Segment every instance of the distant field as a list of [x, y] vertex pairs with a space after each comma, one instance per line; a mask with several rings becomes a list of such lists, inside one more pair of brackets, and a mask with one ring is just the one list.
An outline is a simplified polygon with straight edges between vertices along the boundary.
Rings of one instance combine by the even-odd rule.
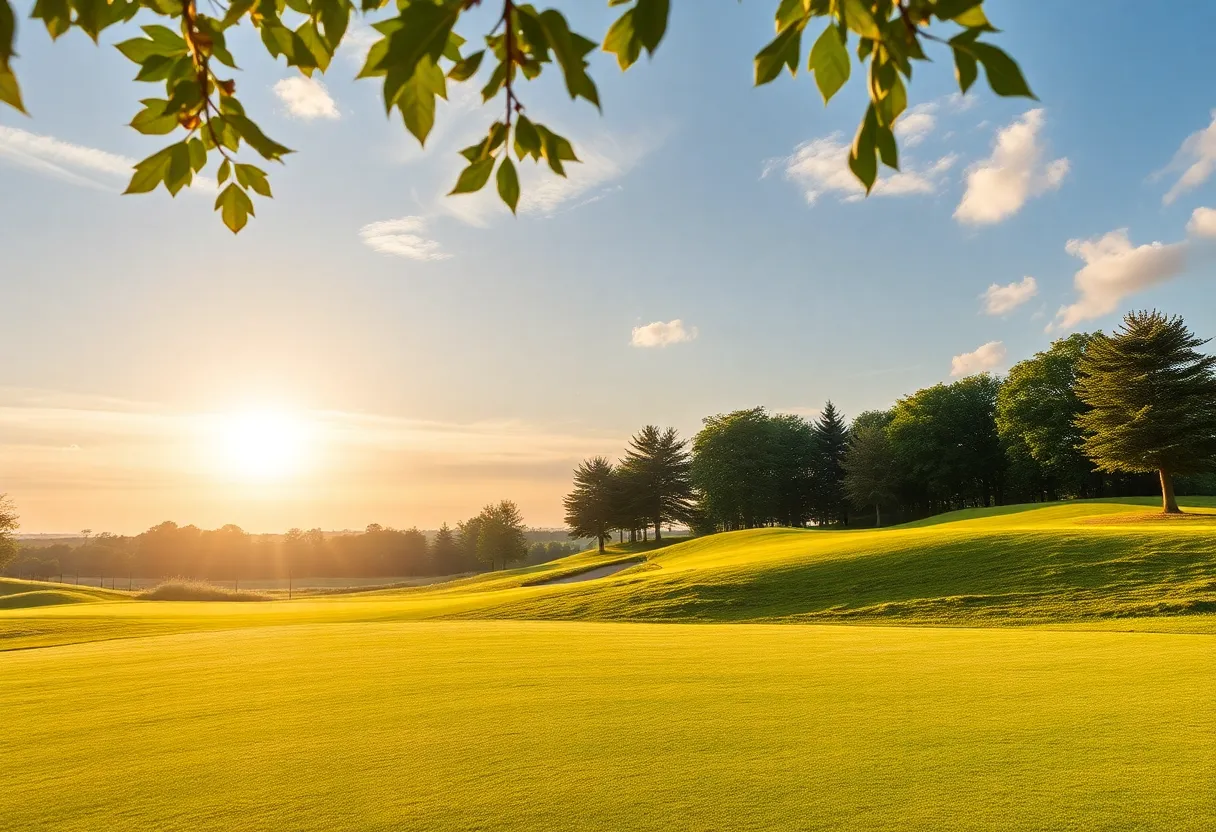
[[[979, 509], [898, 528], [865, 531], [753, 530], [658, 546], [614, 547], [536, 566], [435, 585], [250, 603], [150, 602], [95, 588], [0, 580], [0, 832], [102, 830], [790, 830], [1211, 830], [1216, 817], [1216, 500], [1192, 500], [1186, 521], [1162, 521], [1141, 500]], [[623, 570], [591, 581], [553, 583], [612, 564]]]

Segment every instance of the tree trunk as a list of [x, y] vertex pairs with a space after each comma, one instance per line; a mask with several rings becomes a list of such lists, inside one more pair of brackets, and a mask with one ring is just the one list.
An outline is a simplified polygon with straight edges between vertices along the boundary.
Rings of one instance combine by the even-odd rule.
[[604, 537], [601, 535], [597, 538], [598, 542], [598, 550], [600, 554], [603, 554], [605, 551]]
[[877, 502], [875, 505], [876, 528], [881, 526], [881, 513], [880, 506]]
[[1171, 473], [1163, 468], [1159, 470], [1159, 474], [1162, 492], [1163, 506], [1164, 513], [1171, 514], [1177, 514], [1181, 512], [1176, 500]]
[[661, 518], [655, 518], [655, 535], [654, 539], [656, 543], [661, 541]]

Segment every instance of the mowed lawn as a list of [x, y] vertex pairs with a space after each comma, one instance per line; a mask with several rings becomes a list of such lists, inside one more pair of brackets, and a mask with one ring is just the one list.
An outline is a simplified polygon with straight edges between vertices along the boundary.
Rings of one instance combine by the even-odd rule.
[[36, 830], [610, 830], [1212, 830], [1216, 824], [1216, 635], [800, 625], [710, 625], [476, 621], [283, 626], [99, 642], [0, 654], [0, 830]]

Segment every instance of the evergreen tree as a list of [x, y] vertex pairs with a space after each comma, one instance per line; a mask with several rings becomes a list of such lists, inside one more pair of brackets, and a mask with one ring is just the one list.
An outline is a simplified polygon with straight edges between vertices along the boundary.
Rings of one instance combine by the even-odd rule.
[[467, 571], [469, 564], [456, 534], [445, 521], [439, 528], [430, 544], [429, 552], [433, 573], [441, 575], [455, 574]]
[[848, 447], [849, 431], [843, 416], [829, 399], [813, 427], [816, 447], [816, 461], [814, 475], [814, 503], [815, 515], [821, 524], [832, 522], [844, 522], [847, 526], [847, 514], [845, 497], [843, 460]]
[[1097, 334], [1090, 342], [1079, 364], [1078, 397], [1091, 409], [1077, 417], [1077, 425], [1087, 433], [1083, 448], [1098, 467], [1107, 471], [1156, 472], [1160, 480], [1164, 512], [1179, 513], [1173, 485], [1173, 475], [1202, 473], [1216, 467], [1216, 356], [1202, 354], [1195, 349], [1208, 342], [1195, 336], [1178, 316], [1168, 317], [1154, 310], [1129, 313], [1115, 335]]
[[661, 525], [670, 522], [686, 522], [690, 512], [692, 492], [690, 469], [690, 456], [687, 450], [687, 441], [680, 440], [674, 428], [664, 430], [649, 424], [632, 438], [622, 466], [624, 476], [644, 524], [651, 523], [655, 526], [655, 541], [661, 540]]
[[578, 538], [592, 537], [597, 540], [600, 553], [604, 551], [605, 541], [610, 538], [617, 512], [618, 492], [618, 478], [616, 470], [605, 457], [597, 456], [582, 462], [574, 472], [574, 490], [564, 498], [565, 518], [571, 537]]

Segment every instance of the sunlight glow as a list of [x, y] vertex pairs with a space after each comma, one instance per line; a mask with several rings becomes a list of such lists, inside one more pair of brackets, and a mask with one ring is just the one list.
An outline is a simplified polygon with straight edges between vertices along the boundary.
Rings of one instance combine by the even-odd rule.
[[217, 427], [218, 461], [226, 473], [250, 480], [270, 480], [288, 477], [300, 471], [308, 453], [307, 426], [303, 420], [287, 412], [260, 410], [228, 414], [220, 418]]

